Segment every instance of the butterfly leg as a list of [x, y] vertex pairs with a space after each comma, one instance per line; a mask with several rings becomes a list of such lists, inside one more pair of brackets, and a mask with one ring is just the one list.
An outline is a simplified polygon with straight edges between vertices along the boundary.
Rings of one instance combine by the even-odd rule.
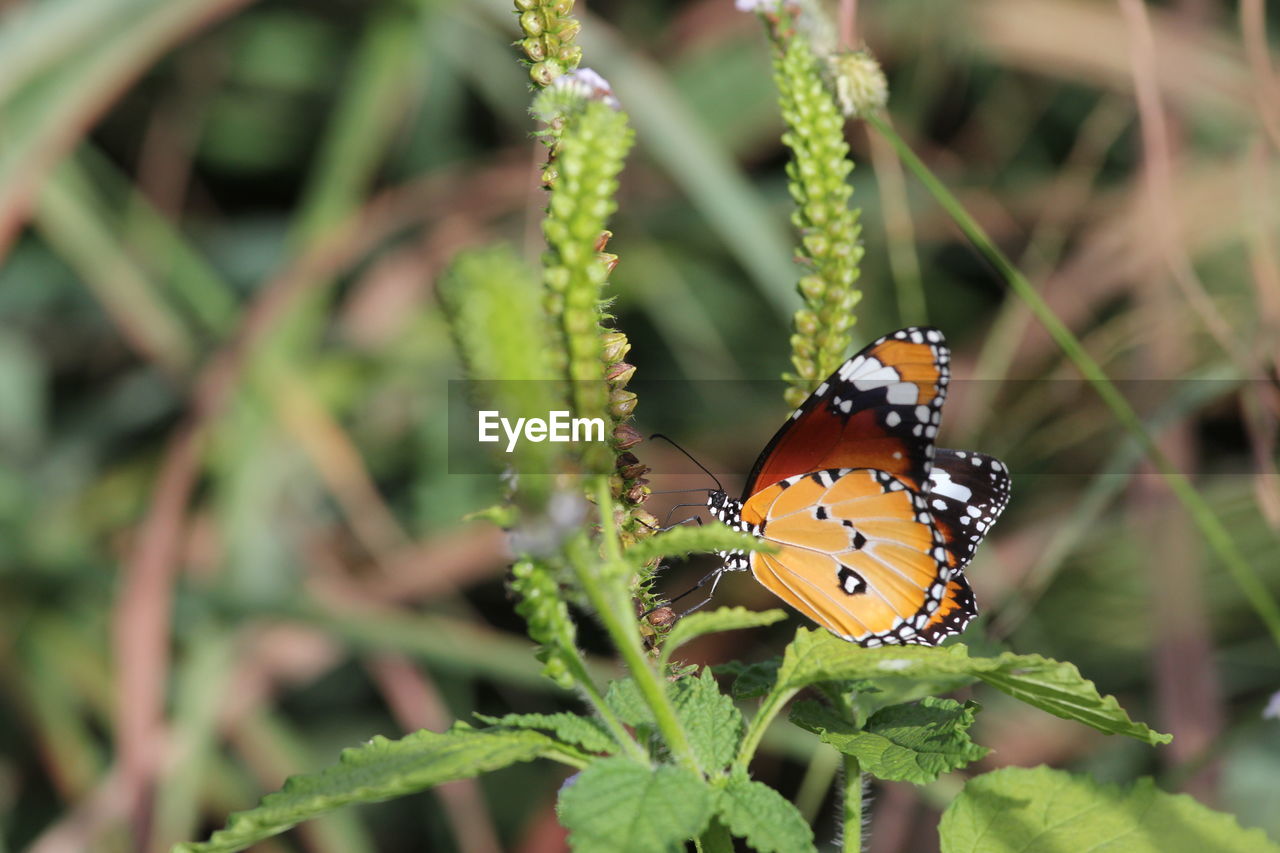
[[663, 531], [669, 530], [673, 527], [688, 523], [695, 520], [700, 527], [703, 523], [700, 516], [691, 516], [673, 525], [669, 523], [672, 516], [678, 509], [692, 507], [705, 508], [705, 504], [697, 503], [687, 503], [673, 506], [664, 521], [664, 526], [660, 529]]
[[713, 597], [721, 576], [728, 569], [720, 567], [703, 577], [695, 586], [676, 596], [663, 604], [657, 606], [642, 614], [640, 618], [645, 618], [650, 614], [663, 607], [667, 607], [682, 599], [701, 588], [710, 580], [712, 584], [711, 589], [706, 598], [680, 615], [682, 617], [697, 610], [706, 604]]
[[711, 588], [705, 598], [697, 604], [680, 614], [680, 619], [691, 614], [707, 604], [714, 596], [715, 592], [722, 577], [727, 569], [721, 566], [706, 576], [694, 587], [685, 593], [677, 597], [677, 600], [700, 588], [706, 583], [708, 579], [712, 580]]

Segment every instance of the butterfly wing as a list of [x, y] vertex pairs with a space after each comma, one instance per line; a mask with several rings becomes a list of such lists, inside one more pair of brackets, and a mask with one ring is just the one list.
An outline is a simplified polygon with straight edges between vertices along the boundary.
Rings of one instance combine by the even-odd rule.
[[961, 633], [977, 614], [976, 602], [972, 590], [962, 572], [956, 570], [948, 581], [942, 602], [930, 616], [914, 642], [927, 645], [936, 645], [947, 637]]
[[751, 553], [749, 566], [757, 580], [780, 598], [840, 637], [869, 646], [906, 643], [934, 643], [973, 616], [972, 597], [961, 577], [954, 591], [949, 585], [959, 574], [950, 567], [944, 541], [925, 506], [925, 496], [891, 473], [872, 469], [826, 469], [783, 479], [754, 494], [742, 506], [741, 517], [760, 536], [780, 547], [776, 554]]
[[968, 565], [982, 540], [1008, 504], [1011, 487], [1011, 480], [1006, 466], [999, 460], [985, 454], [969, 451], [937, 449], [929, 474], [926, 501], [935, 525], [943, 536], [949, 556], [949, 565], [960, 570]]
[[877, 469], [890, 473], [920, 492], [926, 482], [948, 380], [950, 355], [940, 330], [913, 326], [879, 339], [851, 358], [817, 388], [768, 443], [748, 477], [744, 499], [789, 477], [827, 469]]

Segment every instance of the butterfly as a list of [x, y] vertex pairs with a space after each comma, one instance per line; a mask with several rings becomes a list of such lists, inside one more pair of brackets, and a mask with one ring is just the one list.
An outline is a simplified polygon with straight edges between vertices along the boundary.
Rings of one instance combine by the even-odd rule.
[[935, 448], [948, 383], [950, 354], [939, 329], [913, 326], [878, 339], [850, 359], [815, 389], [768, 443], [749, 474], [741, 500], [721, 490], [710, 491], [707, 503], [711, 515], [732, 528], [750, 533], [778, 546], [775, 553], [720, 552], [723, 563], [714, 575], [747, 570], [772, 593], [839, 637], [869, 647], [893, 644], [934, 645], [962, 631], [978, 612], [964, 569], [1010, 499], [1010, 477], [1005, 464], [983, 453]]

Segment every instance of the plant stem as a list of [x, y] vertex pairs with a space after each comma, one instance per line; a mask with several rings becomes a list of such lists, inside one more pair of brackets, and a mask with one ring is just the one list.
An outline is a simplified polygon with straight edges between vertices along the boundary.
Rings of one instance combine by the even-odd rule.
[[607, 478], [598, 476], [595, 480], [595, 494], [600, 515], [601, 531], [606, 561], [603, 571], [597, 572], [584, 560], [574, 560], [574, 566], [583, 589], [623, 659], [653, 715], [657, 726], [678, 763], [698, 773], [702, 772], [687, 736], [677, 717], [663, 685], [644, 654], [639, 635], [632, 620], [621, 615], [628, 611], [628, 601], [617, 581], [618, 573], [625, 564], [614, 526], [612, 495]]
[[800, 688], [788, 688], [781, 690], [774, 689], [763, 701], [759, 710], [752, 719], [741, 745], [732, 770], [745, 772], [768, 726], [786, 703], [798, 692]]
[[845, 853], [862, 853], [863, 797], [863, 781], [858, 758], [846, 754], [843, 758], [844, 765], [843, 816], [842, 849]]
[[1033, 287], [943, 184], [915, 154], [888, 123], [873, 114], [866, 120], [894, 146], [903, 162], [910, 168], [983, 256], [994, 265], [1017, 295], [1023, 299], [1063, 352], [1075, 365], [1120, 423], [1137, 441], [1155, 468], [1164, 476], [1171, 491], [1183, 506], [1277, 642], [1280, 646], [1280, 606], [1240, 551], [1225, 526], [1183, 473], [1176, 469], [1146, 429], [1139, 416], [1080, 342]]
[[634, 758], [643, 762], [648, 762], [648, 754], [626, 728], [604, 700], [587, 670], [585, 662], [575, 656], [568, 663], [573, 676], [594, 709], [608, 728], [618, 743]]

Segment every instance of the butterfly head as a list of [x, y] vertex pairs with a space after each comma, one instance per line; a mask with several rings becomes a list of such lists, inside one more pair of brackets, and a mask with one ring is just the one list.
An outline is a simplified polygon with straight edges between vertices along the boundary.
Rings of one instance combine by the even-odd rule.
[[718, 489], [708, 491], [707, 506], [710, 513], [716, 520], [736, 529], [740, 529], [740, 515], [743, 502], [729, 497], [727, 493]]

